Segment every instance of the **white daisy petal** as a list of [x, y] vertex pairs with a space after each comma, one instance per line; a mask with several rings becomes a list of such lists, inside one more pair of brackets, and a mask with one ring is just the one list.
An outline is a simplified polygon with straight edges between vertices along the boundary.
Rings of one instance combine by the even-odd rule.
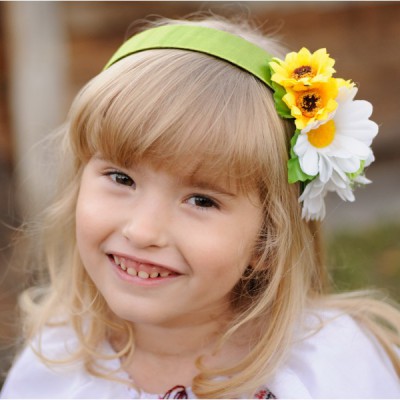
[[299, 160], [301, 168], [305, 173], [309, 175], [314, 176], [318, 174], [318, 153], [313, 148], [309, 148]]
[[339, 197], [344, 201], [346, 201], [353, 202], [355, 199], [354, 195], [351, 189], [351, 188], [348, 187], [344, 189], [339, 189], [335, 190]]
[[330, 145], [329, 150], [329, 156], [332, 157], [345, 158], [349, 158], [353, 156], [352, 152], [342, 147], [338, 141], [335, 142]]
[[302, 157], [305, 153], [309, 147], [307, 136], [305, 135], [300, 134], [297, 139], [295, 146], [294, 145], [293, 149], [295, 153], [298, 157]]
[[325, 204], [323, 200], [322, 201], [314, 202], [306, 200], [303, 204], [302, 215], [303, 218], [308, 221], [311, 220], [322, 220], [325, 216]]
[[363, 185], [372, 183], [372, 181], [368, 179], [363, 175], [361, 175], [357, 176], [354, 180], [356, 182]]
[[328, 181], [332, 174], [333, 169], [332, 164], [326, 156], [321, 154], [319, 158], [319, 177], [322, 182], [326, 182]]
[[375, 161], [375, 158], [373, 154], [372, 149], [368, 157], [366, 158], [364, 166], [367, 167], [373, 162]]
[[372, 105], [368, 101], [359, 100], [355, 101], [351, 101], [341, 104], [341, 107], [337, 109], [336, 117], [339, 119], [346, 118], [344, 119], [351, 120], [355, 121], [360, 120], [367, 120], [371, 116], [373, 109]]
[[307, 220], [320, 220], [324, 218], [325, 214], [325, 205], [324, 198], [326, 194], [326, 190], [324, 190], [324, 184], [317, 178], [309, 183], [300, 197], [299, 201], [303, 202], [302, 217]]
[[337, 124], [336, 127], [339, 135], [344, 136], [352, 137], [364, 143], [369, 146], [370, 146], [373, 139], [377, 134], [379, 129], [378, 125], [374, 122], [369, 120], [362, 121], [358, 121], [353, 123], [341, 124]]
[[[354, 156], [359, 157], [363, 159], [367, 158], [371, 150], [370, 150], [369, 146], [368, 146], [354, 138], [347, 136], [338, 135], [335, 138], [336, 145], [342, 147], [343, 149], [347, 149], [347, 151], [351, 151], [351, 152]], [[340, 157], [340, 154], [335, 156]]]
[[318, 197], [324, 196], [324, 192], [325, 188], [323, 183], [318, 179], [317, 178], [314, 182], [314, 184], [310, 186], [308, 196], [311, 199], [320, 198]]
[[367, 101], [363, 100], [355, 100], [350, 103], [350, 105], [349, 109], [351, 110], [353, 117], [354, 120], [361, 119], [367, 119], [372, 115], [373, 107], [371, 103]]
[[336, 192], [342, 200], [347, 201], [352, 201], [354, 200], [354, 196], [350, 185], [350, 180], [345, 175], [344, 179], [340, 176], [337, 174], [333, 174], [332, 178], [330, 181], [328, 186], [329, 186], [328, 190], [334, 192]]
[[343, 189], [345, 189], [346, 185], [346, 181], [343, 178], [336, 174], [337, 175], [332, 175], [331, 182], [332, 190], [329, 191], [332, 191], [336, 188]]
[[343, 171], [346, 173], [354, 173], [358, 171], [360, 167], [360, 160], [356, 158], [350, 158], [346, 159], [338, 158], [336, 161], [336, 165]]

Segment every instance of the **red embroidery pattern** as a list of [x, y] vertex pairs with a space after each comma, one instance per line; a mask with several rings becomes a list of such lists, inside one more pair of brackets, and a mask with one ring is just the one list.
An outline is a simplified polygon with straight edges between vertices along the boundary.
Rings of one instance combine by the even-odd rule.
[[[160, 399], [188, 399], [188, 394], [185, 387], [181, 385], [179, 385], [175, 386], [166, 392], [163, 397], [160, 397]], [[276, 399], [275, 395], [266, 388], [264, 387], [258, 391], [254, 396], [255, 399]]]
[[178, 385], [176, 386], [175, 386], [171, 389], [167, 391], [161, 399], [188, 399], [188, 395], [184, 386]]
[[276, 399], [275, 395], [266, 388], [262, 388], [255, 394], [254, 398], [257, 399]]

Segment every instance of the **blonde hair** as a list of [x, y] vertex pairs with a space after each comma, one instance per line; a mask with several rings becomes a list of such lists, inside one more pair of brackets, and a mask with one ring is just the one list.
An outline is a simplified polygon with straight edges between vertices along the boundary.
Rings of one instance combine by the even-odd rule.
[[[172, 171], [184, 165], [215, 179], [224, 178], [244, 192], [256, 189], [263, 204], [264, 222], [256, 247], [257, 262], [232, 291], [232, 307], [236, 315], [223, 337], [224, 341], [245, 325], [256, 327], [250, 354], [237, 364], [224, 369], [210, 371], [201, 365], [201, 372], [193, 381], [193, 392], [200, 398], [223, 398], [251, 394], [272, 375], [283, 361], [292, 342], [295, 325], [305, 310], [317, 307], [335, 308], [351, 315], [370, 328], [385, 348], [400, 374], [400, 362], [394, 351], [394, 345], [399, 345], [400, 315], [394, 307], [362, 294], [334, 295], [329, 293], [328, 278], [322, 255], [319, 224], [302, 220], [298, 201], [300, 186], [287, 184], [288, 145], [293, 128], [279, 117], [275, 110], [271, 91], [253, 76], [223, 61], [198, 53], [172, 49], [146, 51], [127, 57], [95, 77], [77, 96], [72, 106], [67, 123], [58, 133], [63, 145], [62, 189], [57, 200], [48, 210], [39, 245], [41, 253], [37, 255], [37, 263], [47, 270], [47, 284], [41, 284], [24, 292], [21, 298], [27, 340], [37, 335], [46, 324], [64, 322], [54, 319], [60, 315], [75, 329], [81, 346], [71, 358], [82, 359], [91, 374], [113, 379], [112, 371], [106, 372], [96, 368], [96, 360], [109, 356], [99, 353], [98, 345], [116, 333], [125, 339], [125, 346], [115, 357], [132, 356], [134, 348], [134, 332], [129, 324], [113, 315], [83, 267], [76, 247], [75, 230], [75, 210], [81, 174], [86, 163], [96, 152], [124, 167], [145, 158]], [[229, 31], [257, 44], [276, 56], [282, 56], [286, 51], [273, 40], [260, 35], [249, 28], [215, 18], [181, 23], [195, 23]], [[223, 381], [213, 379], [222, 375], [230, 378]], [[179, 23], [173, 20], [160, 23]]]

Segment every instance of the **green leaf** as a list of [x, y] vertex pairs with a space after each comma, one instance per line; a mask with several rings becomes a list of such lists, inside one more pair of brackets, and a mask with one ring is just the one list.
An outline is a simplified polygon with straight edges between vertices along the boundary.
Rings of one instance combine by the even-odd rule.
[[272, 82], [272, 86], [274, 90], [274, 96], [273, 94], [276, 109], [279, 115], [283, 118], [293, 119], [293, 117], [291, 114], [290, 110], [287, 105], [286, 105], [282, 99], [285, 94], [286, 94], [286, 90], [280, 85], [274, 82]]
[[296, 158], [297, 156], [293, 149], [301, 132], [301, 130], [297, 129], [296, 129], [294, 134], [290, 141], [290, 157], [292, 158]]

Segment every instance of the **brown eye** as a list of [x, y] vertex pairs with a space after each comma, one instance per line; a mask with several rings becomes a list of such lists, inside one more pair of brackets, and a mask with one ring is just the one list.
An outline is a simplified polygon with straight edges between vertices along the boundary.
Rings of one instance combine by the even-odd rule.
[[115, 171], [111, 172], [109, 172], [108, 175], [114, 182], [120, 185], [122, 185], [135, 188], [135, 184], [134, 180], [127, 175], [121, 172]]
[[193, 196], [189, 198], [187, 202], [192, 205], [201, 208], [210, 208], [214, 207], [218, 208], [217, 203], [213, 200], [208, 197], [200, 195], [193, 195]]

